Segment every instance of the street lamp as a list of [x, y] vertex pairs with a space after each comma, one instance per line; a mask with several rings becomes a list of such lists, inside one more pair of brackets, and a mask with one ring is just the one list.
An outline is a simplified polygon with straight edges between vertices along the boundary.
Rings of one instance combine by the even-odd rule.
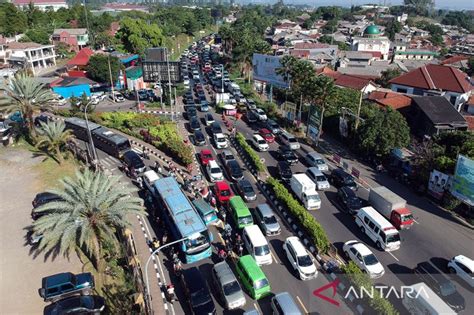
[[84, 108], [84, 114], [88, 136], [89, 143], [91, 150], [91, 154], [93, 159], [92, 164], [94, 164], [95, 168], [97, 166], [100, 164], [97, 152], [93, 142], [91, 132], [89, 126], [87, 115], [87, 110], [90, 104], [91, 106], [92, 102], [93, 101], [89, 101]]
[[[147, 299], [150, 306], [150, 310], [152, 310], [152, 305], [151, 300], [150, 289], [148, 273], [148, 268], [153, 256], [159, 253], [162, 249], [170, 246], [184, 241], [188, 239], [189, 238], [185, 237], [163, 245], [152, 252], [147, 261], [145, 265], [145, 270], [146, 290], [146, 299]], [[164, 279], [163, 283], [165, 284], [166, 282], [163, 274], [163, 279]]]

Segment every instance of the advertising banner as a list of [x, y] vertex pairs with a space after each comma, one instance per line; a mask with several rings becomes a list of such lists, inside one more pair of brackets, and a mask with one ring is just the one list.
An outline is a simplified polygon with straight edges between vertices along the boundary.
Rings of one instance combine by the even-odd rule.
[[445, 192], [449, 188], [450, 184], [450, 176], [439, 171], [435, 170], [434, 170], [430, 173], [430, 177], [428, 185], [428, 190], [431, 196], [438, 200], [442, 199]]
[[459, 155], [458, 158], [451, 188], [452, 195], [466, 203], [474, 207], [474, 160], [462, 155]]
[[253, 54], [252, 64], [253, 68], [253, 79], [255, 80], [262, 81], [280, 88], [289, 88], [289, 84], [284, 79], [282, 76], [276, 73], [277, 69], [282, 67], [280, 61], [281, 57], [277, 56], [258, 54]]

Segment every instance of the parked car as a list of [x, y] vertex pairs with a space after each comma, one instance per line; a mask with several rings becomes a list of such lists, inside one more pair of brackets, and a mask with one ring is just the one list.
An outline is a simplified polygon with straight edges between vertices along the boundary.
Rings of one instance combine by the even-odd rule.
[[285, 161], [279, 161], [277, 165], [278, 173], [280, 177], [283, 181], [288, 182], [291, 180], [293, 173], [289, 164]]
[[234, 159], [233, 159], [226, 162], [225, 166], [227, 173], [231, 179], [238, 181], [239, 180], [243, 179], [244, 177], [241, 167], [238, 162]]
[[298, 157], [294, 151], [287, 145], [281, 145], [279, 148], [278, 152], [277, 152], [280, 159], [287, 162], [288, 164], [293, 165], [297, 164], [299, 160]]
[[259, 108], [258, 108], [254, 110], [253, 110], [257, 117], [259, 121], [265, 121], [267, 120], [267, 116], [264, 110]]
[[200, 126], [199, 119], [195, 116], [196, 117], [191, 117], [189, 121], [189, 124], [190, 130], [194, 131], [195, 130], [200, 130]]
[[254, 216], [255, 214], [256, 222], [262, 231], [265, 235], [270, 236], [277, 235], [281, 233], [281, 228], [279, 223], [273, 211], [268, 204], [259, 204], [255, 209]]
[[210, 113], [206, 113], [205, 118], [205, 119], [206, 126], [209, 126], [215, 122], [215, 120], [212, 114]]
[[200, 151], [199, 156], [200, 161], [203, 166], [204, 166], [208, 165], [209, 161], [214, 160], [211, 150], [207, 149], [204, 149]]
[[307, 163], [310, 167], [316, 167], [321, 171], [328, 171], [328, 166], [325, 162], [321, 155], [315, 152], [310, 152], [306, 154], [305, 159]]
[[350, 188], [346, 186], [343, 186], [339, 188], [337, 193], [338, 199], [342, 208], [342, 210], [352, 215], [355, 214], [359, 210], [367, 204], [362, 199], [358, 197], [354, 191]]
[[224, 149], [219, 155], [219, 156], [221, 160], [224, 165], [228, 163], [227, 162], [231, 160], [235, 160], [235, 157], [232, 152], [228, 149]]
[[255, 147], [258, 151], [268, 151], [269, 147], [268, 143], [263, 139], [263, 137], [258, 134], [254, 134], [252, 137], [252, 142]]
[[306, 249], [299, 238], [295, 236], [290, 236], [284, 241], [283, 248], [289, 261], [291, 265], [297, 273], [301, 280], [307, 280], [315, 278], [317, 275], [317, 269], [314, 263], [314, 259], [309, 255]]
[[245, 296], [241, 287], [236, 277], [229, 266], [225, 260], [214, 265], [212, 272], [212, 278], [219, 296], [223, 302], [226, 309], [230, 310], [242, 307], [246, 304]]
[[220, 133], [215, 133], [214, 136], [214, 142], [216, 146], [217, 149], [220, 149], [227, 148], [229, 144], [228, 143], [227, 137], [224, 134]]
[[457, 290], [454, 284], [448, 279], [444, 276], [429, 262], [425, 261], [417, 264], [413, 271], [415, 275], [416, 275], [449, 305], [456, 313], [461, 311], [465, 309], [465, 301], [463, 297]]
[[198, 146], [202, 146], [206, 145], [206, 138], [204, 134], [201, 130], [202, 129], [197, 129], [199, 130], [194, 130], [193, 136], [194, 144], [194, 145]]
[[99, 296], [75, 296], [63, 299], [59, 301], [46, 306], [43, 311], [43, 315], [50, 315], [73, 314], [96, 314], [100, 313], [105, 310], [105, 301], [103, 297]]
[[237, 182], [237, 189], [239, 193], [245, 200], [246, 201], [251, 201], [256, 200], [257, 196], [254, 189], [250, 182], [246, 179], [243, 179]]
[[209, 178], [211, 182], [213, 182], [220, 181], [224, 179], [223, 173], [221, 169], [215, 160], [210, 160], [207, 165], [206, 170]]
[[322, 190], [331, 188], [330, 187], [330, 185], [325, 175], [316, 167], [311, 167], [306, 170], [306, 175], [311, 178], [312, 181], [316, 183], [317, 190]]
[[256, 115], [253, 111], [247, 111], [245, 117], [248, 123], [253, 123], [257, 122], [258, 119]]
[[265, 124], [266, 129], [267, 129], [272, 133], [276, 135], [280, 133], [281, 132], [281, 128], [280, 127], [274, 120], [270, 119], [268, 119]]
[[114, 93], [110, 93], [109, 95], [109, 99], [116, 102], [124, 102], [125, 100], [124, 96], [119, 92], [118, 91], [114, 91]]
[[474, 288], [474, 260], [471, 259], [463, 255], [459, 255], [454, 257], [449, 261], [447, 266], [450, 273], [456, 274], [469, 285]]
[[213, 301], [206, 281], [197, 267], [191, 267], [191, 268], [183, 270], [180, 278], [182, 287], [183, 287], [187, 302], [193, 314], [199, 315], [204, 314], [216, 314], [215, 306]]
[[229, 202], [230, 198], [233, 197], [233, 194], [228, 183], [224, 181], [219, 181], [221, 182], [216, 182], [214, 188], [217, 200], [218, 200], [220, 204], [223, 204]]
[[383, 265], [379, 261], [369, 248], [364, 244], [356, 240], [351, 240], [344, 243], [343, 247], [343, 251], [347, 258], [353, 261], [360, 269], [364, 271], [372, 278], [379, 278], [383, 276], [385, 272]]
[[253, 110], [257, 109], [255, 101], [251, 99], [247, 99], [247, 107], [249, 110]]
[[142, 158], [141, 157], [138, 153], [132, 150], [128, 150], [123, 154], [122, 158], [123, 162], [128, 169], [130, 170], [132, 169], [138, 174], [142, 173], [145, 169], [145, 165]]
[[78, 294], [85, 295], [90, 295], [90, 294], [94, 288], [94, 279], [91, 273], [81, 273], [76, 275], [70, 272], [66, 272], [49, 276], [42, 278], [42, 286], [39, 290], [39, 295], [43, 298], [45, 302], [54, 302], [64, 298]]
[[32, 210], [31, 214], [32, 220], [36, 220], [42, 216], [43, 216], [49, 213], [47, 211], [37, 212], [34, 210], [40, 206], [50, 202], [57, 201], [62, 201], [61, 197], [53, 193], [48, 192], [44, 192], [36, 195], [35, 198], [32, 203], [34, 209]]
[[259, 130], [259, 135], [268, 143], [273, 143], [275, 140], [275, 138], [273, 134], [268, 129], [264, 128], [263, 128]]
[[338, 168], [337, 168], [333, 170], [331, 174], [330, 179], [333, 185], [337, 188], [339, 188], [343, 186], [347, 186], [353, 190], [357, 190], [357, 185], [354, 180], [352, 176], [343, 170]]

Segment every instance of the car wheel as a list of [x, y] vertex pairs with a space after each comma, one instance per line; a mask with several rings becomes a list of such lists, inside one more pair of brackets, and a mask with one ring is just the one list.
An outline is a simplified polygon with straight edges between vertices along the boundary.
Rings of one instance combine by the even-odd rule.
[[344, 251], [344, 254], [347, 259], [350, 259], [349, 255], [347, 251]]
[[378, 240], [376, 244], [376, 245], [378, 249], [382, 250], [383, 248], [380, 242]]
[[449, 267], [448, 269], [449, 273], [454, 274], [456, 274], [456, 270], [452, 267]]

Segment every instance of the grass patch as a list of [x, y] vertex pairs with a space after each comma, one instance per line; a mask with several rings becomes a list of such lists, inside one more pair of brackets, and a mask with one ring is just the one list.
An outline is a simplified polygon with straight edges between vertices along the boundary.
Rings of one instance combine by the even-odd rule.
[[47, 189], [60, 186], [59, 180], [65, 177], [72, 176], [74, 175], [76, 171], [80, 166], [79, 162], [78, 162], [71, 158], [65, 160], [62, 165], [58, 165], [58, 163], [51, 158], [48, 157], [42, 162], [32, 168], [38, 172], [41, 178], [41, 182], [44, 187], [43, 188]]

